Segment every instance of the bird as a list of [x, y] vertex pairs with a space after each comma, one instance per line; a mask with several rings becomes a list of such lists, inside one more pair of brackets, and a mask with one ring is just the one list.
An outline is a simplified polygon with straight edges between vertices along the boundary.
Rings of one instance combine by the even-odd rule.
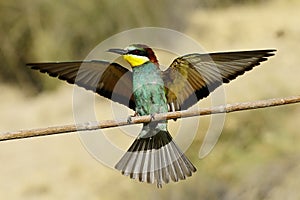
[[[175, 111], [186, 110], [207, 96], [222, 84], [228, 83], [246, 72], [251, 70], [269, 57], [275, 55], [275, 49], [252, 50], [208, 53], [192, 53], [175, 58], [168, 68], [164, 70], [160, 69], [160, 65], [153, 49], [145, 44], [132, 44], [124, 48], [111, 48], [106, 52], [115, 53], [122, 57], [129, 64], [131, 68], [127, 68], [116, 62], [112, 62], [101, 60], [71, 61], [57, 62], [28, 63], [26, 65], [33, 69], [84, 88], [121, 104], [135, 111], [135, 115], [141, 116], [148, 115], [155, 117], [155, 114]], [[141, 182], [155, 183], [159, 189], [165, 184], [186, 179], [196, 172], [196, 168], [192, 163], [176, 144], [168, 130], [168, 124], [167, 120], [153, 121], [144, 124], [141, 131], [126, 152], [115, 166], [122, 174], [128, 176], [132, 179], [136, 179]]]

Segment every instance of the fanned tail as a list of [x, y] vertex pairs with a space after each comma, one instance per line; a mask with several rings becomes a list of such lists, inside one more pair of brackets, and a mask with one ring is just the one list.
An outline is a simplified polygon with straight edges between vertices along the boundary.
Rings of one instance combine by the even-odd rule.
[[162, 187], [162, 183], [169, 183], [171, 180], [175, 182], [183, 180], [192, 175], [192, 173], [196, 171], [196, 169], [186, 156], [182, 153], [173, 140], [170, 134], [166, 131], [161, 130], [156, 134], [154, 136], [145, 138], [141, 137], [137, 138], [133, 143], [125, 154], [121, 159], [116, 165], [115, 168], [121, 171], [123, 175], [129, 176], [133, 179], [137, 179], [142, 182], [154, 183], [155, 182], [157, 183], [157, 187]]

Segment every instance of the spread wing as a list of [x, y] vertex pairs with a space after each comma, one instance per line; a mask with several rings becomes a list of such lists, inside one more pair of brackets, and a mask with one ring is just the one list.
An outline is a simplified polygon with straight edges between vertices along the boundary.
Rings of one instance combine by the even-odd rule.
[[64, 80], [71, 84], [75, 84], [88, 90], [92, 90], [102, 96], [129, 107], [134, 110], [135, 106], [134, 98], [132, 94], [132, 73], [127, 69], [116, 63], [111, 63], [103, 61], [75, 61], [71, 62], [58, 62], [36, 63], [30, 63], [26, 65], [33, 69], [38, 70], [43, 73], [46, 73], [53, 77], [57, 77], [61, 80]]
[[274, 55], [275, 50], [256, 50], [252, 51], [226, 52], [204, 54], [190, 54], [179, 57], [173, 61], [173, 62], [167, 70], [163, 72], [163, 78], [165, 83], [167, 100], [171, 111], [177, 110], [186, 109], [198, 102], [199, 100], [208, 96], [213, 91], [223, 83], [228, 83], [240, 75], [258, 65], [262, 62], [267, 60], [267, 57]]

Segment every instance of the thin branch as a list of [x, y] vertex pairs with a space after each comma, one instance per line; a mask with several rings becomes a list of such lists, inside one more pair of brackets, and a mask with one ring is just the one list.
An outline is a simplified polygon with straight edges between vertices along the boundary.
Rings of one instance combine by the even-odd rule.
[[125, 119], [120, 121], [116, 120], [110, 120], [98, 122], [90, 122], [74, 125], [55, 126], [46, 128], [23, 130], [12, 132], [0, 133], [0, 141], [10, 140], [17, 139], [21, 139], [31, 137], [44, 136], [49, 135], [60, 134], [79, 131], [84, 131], [102, 129], [128, 125], [133, 124], [143, 123], [153, 121], [157, 121], [165, 119], [173, 119], [191, 117], [204, 115], [208, 115], [220, 113], [228, 113], [238, 111], [255, 109], [268, 107], [279, 106], [288, 104], [299, 103], [300, 101], [300, 96], [290, 96], [292, 97], [279, 98], [271, 99], [249, 102], [230, 104], [208, 108], [201, 109], [197, 110], [188, 110], [172, 112], [157, 114], [155, 114], [154, 119], [151, 119], [151, 116], [143, 116], [133, 117], [130, 123]]

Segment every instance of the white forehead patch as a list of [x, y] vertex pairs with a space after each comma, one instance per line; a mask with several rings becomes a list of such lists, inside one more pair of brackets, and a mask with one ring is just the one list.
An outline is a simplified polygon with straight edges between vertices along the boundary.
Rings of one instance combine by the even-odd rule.
[[137, 48], [135, 46], [131, 45], [127, 47], [126, 46], [125, 50], [128, 51], [136, 50]]

